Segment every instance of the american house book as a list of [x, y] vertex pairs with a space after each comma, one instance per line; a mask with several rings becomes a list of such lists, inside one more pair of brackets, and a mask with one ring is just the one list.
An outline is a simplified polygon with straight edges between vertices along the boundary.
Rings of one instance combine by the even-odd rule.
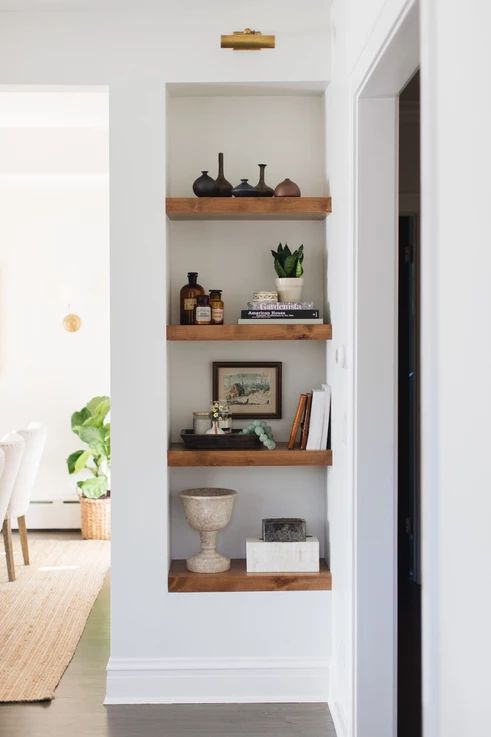
[[239, 318], [238, 324], [277, 324], [275, 325], [283, 324], [288, 325], [297, 324], [301, 325], [316, 324], [323, 324], [322, 318], [250, 318]]
[[305, 301], [301, 302], [292, 302], [252, 301], [247, 303], [246, 309], [241, 310], [240, 317], [237, 324], [256, 324], [260, 322], [263, 324], [322, 324], [323, 321], [319, 311], [312, 302]]
[[282, 310], [278, 309], [270, 310], [258, 310], [246, 309], [241, 311], [240, 319], [317, 319], [320, 317], [318, 309], [304, 309]]

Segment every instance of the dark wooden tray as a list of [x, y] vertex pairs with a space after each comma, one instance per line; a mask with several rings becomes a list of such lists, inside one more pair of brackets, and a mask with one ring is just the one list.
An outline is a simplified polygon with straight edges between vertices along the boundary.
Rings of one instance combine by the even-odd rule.
[[187, 449], [198, 450], [224, 450], [228, 449], [233, 450], [250, 449], [257, 448], [260, 444], [259, 437], [255, 434], [244, 434], [238, 429], [234, 430], [230, 433], [221, 435], [203, 434], [196, 434], [190, 429], [181, 430], [181, 437], [184, 444]]

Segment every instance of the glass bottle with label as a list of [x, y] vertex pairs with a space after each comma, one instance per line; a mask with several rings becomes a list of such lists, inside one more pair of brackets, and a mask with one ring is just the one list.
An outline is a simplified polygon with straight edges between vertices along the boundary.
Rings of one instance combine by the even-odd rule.
[[197, 283], [198, 273], [196, 272], [188, 272], [188, 284], [184, 285], [180, 291], [180, 325], [190, 325], [194, 324], [194, 314], [198, 296], [204, 294], [204, 290], [202, 286]]
[[219, 400], [220, 411], [219, 426], [225, 434], [231, 433], [232, 429], [232, 414], [228, 402], [225, 400]]
[[211, 321], [211, 324], [218, 325], [223, 325], [224, 321], [224, 303], [221, 298], [222, 290], [210, 290]]
[[195, 308], [195, 319], [194, 321], [196, 325], [211, 325], [211, 307], [209, 303], [209, 299], [208, 295], [198, 295], [197, 300], [197, 304]]

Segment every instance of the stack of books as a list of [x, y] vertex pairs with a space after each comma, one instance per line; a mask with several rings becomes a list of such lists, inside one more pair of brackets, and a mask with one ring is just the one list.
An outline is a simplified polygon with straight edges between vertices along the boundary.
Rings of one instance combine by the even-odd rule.
[[254, 323], [273, 324], [322, 324], [323, 321], [318, 309], [316, 309], [313, 302], [301, 302], [253, 301], [247, 303], [246, 309], [242, 310], [238, 324], [250, 324]]
[[298, 401], [297, 408], [292, 425], [291, 432], [288, 444], [288, 449], [294, 449], [299, 435], [299, 449], [312, 450], [323, 450], [328, 447], [331, 400], [331, 389], [329, 385], [323, 383], [321, 388], [300, 395]]

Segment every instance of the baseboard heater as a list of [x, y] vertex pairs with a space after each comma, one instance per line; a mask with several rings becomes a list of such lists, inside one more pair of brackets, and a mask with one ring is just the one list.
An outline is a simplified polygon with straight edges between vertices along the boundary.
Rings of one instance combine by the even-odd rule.
[[73, 497], [54, 499], [32, 499], [26, 517], [28, 528], [35, 529], [80, 529], [80, 511], [79, 507], [80, 503], [78, 497]]

